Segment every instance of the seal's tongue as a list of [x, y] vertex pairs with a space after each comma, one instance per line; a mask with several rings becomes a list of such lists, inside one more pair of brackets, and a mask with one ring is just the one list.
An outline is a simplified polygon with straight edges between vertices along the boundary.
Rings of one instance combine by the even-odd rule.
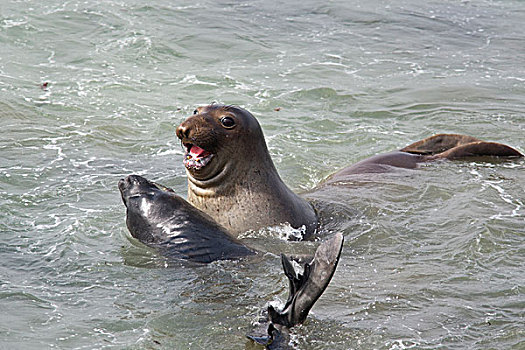
[[193, 145], [189, 151], [189, 154], [194, 158], [200, 158], [208, 156], [210, 153], [207, 151], [195, 145]]
[[191, 145], [191, 147], [187, 146], [189, 148], [186, 154], [183, 162], [187, 169], [191, 169], [198, 170], [204, 167], [212, 160], [213, 154], [195, 145]]

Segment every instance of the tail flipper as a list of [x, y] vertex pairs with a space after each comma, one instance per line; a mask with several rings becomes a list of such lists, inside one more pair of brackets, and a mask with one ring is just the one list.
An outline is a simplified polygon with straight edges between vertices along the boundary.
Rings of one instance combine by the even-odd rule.
[[304, 263], [304, 270], [302, 273], [296, 270], [291, 259], [281, 254], [282, 263], [285, 275], [288, 277], [290, 290], [287, 302], [282, 310], [278, 311], [272, 306], [268, 306], [268, 326], [266, 330], [267, 334], [260, 336], [249, 336], [247, 337], [258, 344], [263, 345], [268, 349], [280, 349], [284, 348], [284, 336], [282, 332], [283, 328], [290, 328], [303, 322], [306, 318], [310, 310], [329, 284], [337, 266], [342, 249], [344, 239], [342, 233], [336, 233], [335, 235], [321, 244], [317, 249], [311, 263]]
[[520, 152], [506, 145], [493, 142], [486, 142], [470, 136], [458, 134], [439, 134], [416, 142], [400, 150], [401, 151], [414, 154], [424, 155], [428, 156], [427, 160], [438, 159], [457, 159], [475, 156], [517, 157], [524, 157]]
[[455, 147], [474, 142], [478, 142], [482, 140], [470, 136], [458, 134], [438, 134], [433, 136], [429, 137], [411, 144], [400, 150], [401, 151], [414, 154], [429, 155], [433, 155], [444, 152]]
[[335, 271], [341, 253], [343, 242], [343, 237], [341, 233], [336, 233], [332, 238], [322, 243], [316, 250], [313, 260], [309, 263], [304, 264], [304, 271], [301, 273], [295, 269], [290, 259], [283, 255], [281, 255], [284, 272], [288, 278], [290, 290], [288, 299], [283, 309], [280, 311], [275, 310], [272, 306], [269, 306], [268, 311], [270, 322], [290, 328], [303, 322], [306, 318], [311, 308], [327, 287]]
[[494, 156], [495, 157], [523, 157], [523, 154], [511, 147], [503, 144], [492, 142], [479, 141], [455, 147], [439, 154], [435, 155], [436, 158], [449, 159], [457, 159], [469, 157]]

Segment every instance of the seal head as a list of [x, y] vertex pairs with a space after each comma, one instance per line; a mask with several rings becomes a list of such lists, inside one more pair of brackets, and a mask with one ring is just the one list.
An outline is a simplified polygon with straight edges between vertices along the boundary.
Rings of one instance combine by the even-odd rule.
[[292, 192], [281, 180], [269, 154], [261, 127], [255, 117], [247, 111], [238, 107], [214, 104], [196, 109], [192, 115], [178, 126], [176, 133], [186, 150], [184, 162], [188, 177], [188, 201], [196, 207], [208, 214], [231, 233], [237, 235], [248, 230], [288, 223], [295, 228], [303, 228], [306, 235], [314, 232], [317, 225], [317, 219], [314, 209], [309, 203]]
[[147, 245], [157, 248], [168, 257], [206, 263], [217, 260], [232, 259], [254, 254], [254, 252], [238, 241], [206, 214], [201, 212], [176, 194], [170, 189], [154, 183], [138, 175], [131, 175], [126, 178], [120, 180], [118, 185], [127, 211], [126, 224], [132, 236]]

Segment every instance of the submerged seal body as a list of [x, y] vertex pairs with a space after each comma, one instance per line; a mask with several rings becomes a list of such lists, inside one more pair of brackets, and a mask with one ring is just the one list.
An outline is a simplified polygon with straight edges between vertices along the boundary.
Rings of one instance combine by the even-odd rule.
[[[280, 178], [270, 157], [261, 128], [254, 116], [243, 108], [215, 104], [197, 108], [193, 114], [178, 126], [176, 134], [186, 148], [185, 163], [188, 179], [188, 202], [209, 215], [233, 234], [237, 235], [246, 231], [286, 223], [295, 228], [305, 228], [305, 239], [316, 231], [318, 220], [315, 211], [311, 204], [291, 191]], [[416, 142], [398, 151], [372, 157], [340, 170], [327, 179], [321, 186], [337, 181], [349, 175], [369, 173], [386, 172], [396, 168], [416, 168], [420, 163], [440, 159], [455, 159], [476, 156], [522, 157], [521, 153], [508, 146], [497, 143], [487, 142], [466, 135], [441, 134]]]
[[148, 245], [159, 249], [168, 257], [206, 263], [217, 260], [238, 258], [255, 254], [253, 251], [238, 241], [212, 219], [191, 205], [172, 191], [136, 175], [131, 175], [124, 179], [120, 180], [118, 184], [123, 201], [127, 209], [126, 223], [131, 235], [140, 241]]
[[198, 108], [193, 116], [181, 123], [176, 131], [187, 151], [184, 161], [188, 177], [188, 201], [197, 208], [208, 214], [231, 233], [237, 235], [251, 229], [255, 230], [288, 222], [293, 228], [303, 228], [307, 235], [315, 231], [317, 223], [316, 214], [312, 205], [291, 191], [280, 178], [269, 154], [261, 128], [255, 117], [245, 110], [237, 107], [218, 105], [212, 105]]

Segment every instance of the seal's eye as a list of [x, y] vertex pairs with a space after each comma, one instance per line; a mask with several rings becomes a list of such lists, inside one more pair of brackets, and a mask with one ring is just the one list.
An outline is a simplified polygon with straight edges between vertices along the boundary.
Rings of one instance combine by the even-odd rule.
[[220, 121], [223, 127], [230, 129], [234, 127], [235, 127], [236, 124], [234, 119], [232, 117], [228, 116], [225, 116], [221, 118]]
[[195, 115], [199, 113], [197, 109], [196, 108], [193, 112], [194, 116]]

